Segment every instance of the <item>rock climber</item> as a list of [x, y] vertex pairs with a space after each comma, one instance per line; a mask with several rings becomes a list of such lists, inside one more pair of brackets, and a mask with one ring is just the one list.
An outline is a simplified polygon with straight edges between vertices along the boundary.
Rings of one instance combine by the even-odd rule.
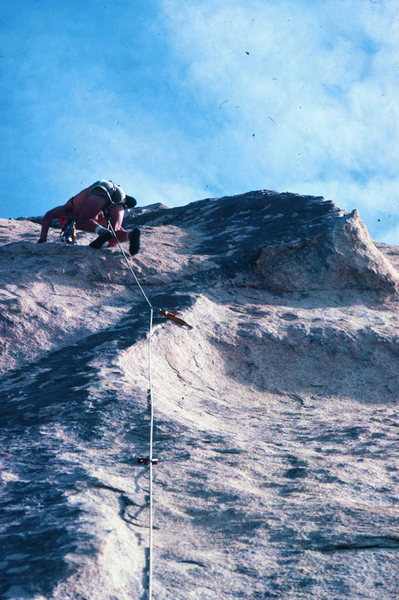
[[[126, 208], [133, 208], [137, 203], [134, 197], [126, 195], [122, 188], [111, 181], [101, 179], [68, 200], [67, 204], [49, 210], [44, 217], [38, 243], [46, 242], [48, 230], [51, 224], [52, 219], [60, 219], [72, 216], [76, 221], [75, 225], [77, 229], [97, 233], [98, 237], [88, 245], [93, 248], [100, 249], [106, 242], [111, 247], [117, 245], [117, 240], [121, 243], [129, 240], [129, 253], [134, 256], [139, 250], [140, 232], [137, 228], [129, 232], [122, 228], [122, 224]], [[109, 220], [115, 233], [116, 240], [111, 230], [107, 228]]]

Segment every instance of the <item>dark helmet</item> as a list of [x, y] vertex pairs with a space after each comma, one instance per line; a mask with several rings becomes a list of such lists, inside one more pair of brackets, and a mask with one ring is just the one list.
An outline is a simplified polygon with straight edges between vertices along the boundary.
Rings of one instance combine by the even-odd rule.
[[133, 208], [136, 206], [137, 202], [135, 198], [131, 196], [127, 195], [124, 201], [125, 207], [128, 209]]

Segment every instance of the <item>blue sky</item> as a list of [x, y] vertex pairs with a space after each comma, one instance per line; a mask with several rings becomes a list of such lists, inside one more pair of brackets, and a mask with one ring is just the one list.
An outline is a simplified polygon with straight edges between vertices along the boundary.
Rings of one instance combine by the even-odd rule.
[[171, 207], [207, 197], [237, 194], [260, 188], [326, 196], [348, 211], [357, 208], [374, 239], [399, 244], [399, 3], [395, 0], [167, 0], [18, 0], [2, 1], [0, 9], [0, 73], [1, 178], [0, 217], [13, 217], [42, 214], [99, 178], [113, 179], [138, 199], [140, 206], [162, 201]]

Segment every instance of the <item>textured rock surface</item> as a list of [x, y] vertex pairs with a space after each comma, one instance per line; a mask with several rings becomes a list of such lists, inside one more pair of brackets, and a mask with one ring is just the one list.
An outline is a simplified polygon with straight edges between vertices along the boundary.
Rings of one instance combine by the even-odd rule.
[[332, 202], [320, 197], [302, 196], [295, 194], [260, 191], [216, 200], [205, 200], [174, 209], [162, 208], [148, 212], [135, 219], [136, 224], [172, 224], [201, 235], [192, 249], [194, 254], [207, 256], [221, 268], [222, 272], [231, 275], [251, 267], [255, 260], [260, 279], [260, 285], [266, 288], [286, 291], [298, 291], [324, 289], [367, 289], [390, 293], [395, 293], [398, 281], [398, 274], [375, 246], [357, 212], [348, 213], [341, 210]]
[[[154, 306], [178, 309], [193, 326], [192, 331], [156, 317], [152, 341], [155, 418], [155, 452], [160, 461], [154, 472], [154, 598], [163, 600], [308, 599], [394, 599], [398, 597], [399, 537], [397, 502], [399, 487], [398, 447], [399, 350], [397, 297], [386, 292], [394, 289], [399, 248], [380, 244], [376, 250], [358, 218], [321, 199], [261, 192], [228, 199], [208, 200], [175, 209], [154, 206], [135, 217], [143, 232], [142, 249], [132, 263]], [[0, 220], [0, 253], [2, 285], [0, 290], [1, 364], [0, 452], [1, 494], [0, 597], [5, 599], [142, 600], [146, 597], [146, 568], [148, 541], [148, 468], [137, 465], [136, 457], [148, 454], [149, 417], [147, 399], [148, 307], [118, 252], [88, 249], [90, 234], [79, 234], [79, 246], [65, 247], [54, 230], [51, 243], [35, 245], [40, 226], [29, 221]], [[272, 247], [278, 248], [284, 269], [259, 266]], [[302, 272], [300, 291], [280, 292], [263, 286], [286, 289], [296, 281], [295, 268], [309, 260]], [[294, 201], [304, 207], [292, 228], [287, 215]], [[291, 249], [303, 241], [312, 249], [298, 261]], [[328, 266], [310, 278], [311, 256]], [[286, 202], [286, 208], [267, 207], [273, 197]], [[276, 277], [292, 265], [283, 285]], [[385, 294], [366, 291], [371, 285]]]
[[275, 246], [264, 246], [257, 261], [257, 268], [264, 281], [264, 286], [269, 289], [280, 289], [286, 291], [293, 291], [327, 289], [335, 290], [346, 289], [367, 289], [389, 293], [396, 293], [398, 280], [396, 272], [382, 254], [375, 246], [357, 212], [352, 213], [342, 216], [333, 221], [324, 231], [313, 236], [311, 231], [305, 237]]

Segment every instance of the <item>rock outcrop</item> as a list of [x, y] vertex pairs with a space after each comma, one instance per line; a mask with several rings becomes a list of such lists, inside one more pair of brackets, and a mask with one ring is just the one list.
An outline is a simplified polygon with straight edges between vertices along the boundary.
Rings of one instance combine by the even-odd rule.
[[303, 196], [295, 194], [261, 191], [215, 200], [209, 199], [172, 209], [161, 207], [131, 220], [135, 223], [153, 225], [168, 224], [199, 233], [197, 244], [190, 250], [194, 254], [207, 256], [222, 272], [231, 276], [252, 268], [255, 263], [261, 284], [263, 288], [287, 291], [364, 289], [390, 294], [397, 292], [398, 274], [374, 244], [356, 210], [350, 213], [340, 210], [334, 203], [321, 197]]
[[374, 244], [356, 210], [330, 221], [322, 232], [308, 232], [294, 240], [276, 245], [267, 245], [263, 247], [256, 263], [257, 269], [263, 279], [265, 288], [288, 291], [361, 289], [377, 291], [388, 294], [395, 294], [398, 290], [398, 275], [396, 271]]
[[[334, 203], [318, 198], [254, 191], [234, 198], [210, 199], [171, 209], [159, 205], [133, 211], [126, 221], [142, 228], [142, 247], [131, 263], [153, 306], [174, 310], [194, 328], [181, 327], [155, 313], [151, 344], [154, 411], [154, 454], [160, 461], [154, 468], [154, 600], [358, 599], [391, 600], [398, 598], [399, 534], [397, 526], [398, 470], [399, 312], [396, 288], [399, 248], [382, 244], [376, 248], [356, 213], [343, 213]], [[52, 230], [49, 243], [36, 245], [41, 222], [0, 220], [0, 330], [1, 334], [0, 419], [0, 598], [7, 600], [145, 600], [148, 587], [148, 468], [136, 459], [148, 456], [149, 424], [148, 389], [149, 308], [118, 251], [89, 249], [90, 234], [78, 233], [78, 246], [68, 247], [59, 242], [59, 231]]]

